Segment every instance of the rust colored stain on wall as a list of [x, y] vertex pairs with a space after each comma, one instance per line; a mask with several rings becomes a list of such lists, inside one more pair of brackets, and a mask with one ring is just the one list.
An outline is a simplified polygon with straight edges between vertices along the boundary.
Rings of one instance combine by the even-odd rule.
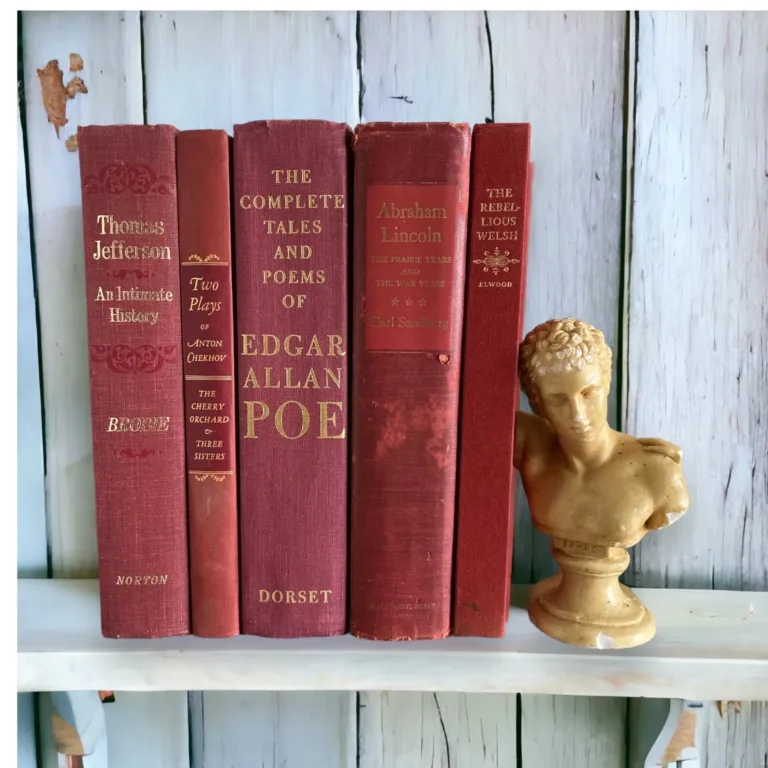
[[[87, 88], [81, 77], [77, 76], [73, 77], [65, 87], [63, 80], [63, 73], [58, 64], [58, 60], [50, 60], [43, 69], [36, 69], [41, 84], [43, 104], [48, 117], [48, 121], [54, 125], [57, 137], [59, 137], [61, 128], [67, 124], [66, 110], [67, 102], [75, 97], [77, 93], [87, 94]], [[80, 63], [78, 68], [82, 68], [82, 58], [77, 54], [70, 54], [70, 67], [79, 63], [72, 58], [76, 56]]]

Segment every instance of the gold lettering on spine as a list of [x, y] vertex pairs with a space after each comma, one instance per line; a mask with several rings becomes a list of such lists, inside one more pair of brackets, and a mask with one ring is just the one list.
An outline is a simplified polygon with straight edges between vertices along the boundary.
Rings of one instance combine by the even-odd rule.
[[[275, 425], [278, 432], [281, 436], [287, 439], [297, 439], [303, 437], [309, 429], [310, 421], [310, 414], [306, 407], [301, 403], [297, 401], [286, 401], [279, 406], [275, 415]], [[286, 407], [292, 404], [298, 406], [300, 410], [302, 419], [301, 428], [298, 434], [294, 436], [290, 436], [285, 432], [283, 418]]]
[[288, 604], [328, 604], [333, 593], [332, 589], [299, 589], [273, 590], [261, 588], [259, 591], [259, 603]]

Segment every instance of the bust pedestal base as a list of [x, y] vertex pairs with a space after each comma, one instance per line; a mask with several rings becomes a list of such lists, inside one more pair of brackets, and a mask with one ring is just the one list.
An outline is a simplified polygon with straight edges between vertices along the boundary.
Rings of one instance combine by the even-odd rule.
[[624, 548], [594, 545], [555, 538], [553, 542], [553, 554], [561, 569], [559, 573], [539, 583], [532, 589], [528, 610], [532, 622], [544, 633], [563, 642], [587, 648], [610, 649], [630, 648], [646, 643], [655, 635], [655, 622], [652, 615], [631, 591], [619, 582], [619, 577], [629, 565], [629, 555]]

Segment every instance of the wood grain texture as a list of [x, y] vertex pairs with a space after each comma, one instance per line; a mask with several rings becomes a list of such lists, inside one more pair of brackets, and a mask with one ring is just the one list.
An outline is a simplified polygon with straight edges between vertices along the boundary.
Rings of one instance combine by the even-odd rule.
[[[44, 391], [49, 523], [51, 532], [51, 563], [54, 576], [76, 577], [96, 574], [97, 563], [93, 469], [85, 297], [83, 238], [78, 154], [66, 151], [65, 140], [81, 124], [142, 123], [142, 99], [139, 20], [138, 13], [89, 13], [25, 12], [22, 19], [26, 113], [32, 214], [34, 226], [39, 299]], [[80, 73], [89, 90], [67, 104], [68, 124], [62, 128], [59, 139], [45, 112], [37, 70], [54, 58], [66, 72], [70, 51], [80, 53], [86, 65]]]
[[361, 122], [386, 121], [444, 121], [480, 123], [491, 117], [490, 57], [483, 12], [361, 12], [360, 41], [363, 90]]
[[201, 715], [202, 737], [192, 764], [196, 768], [220, 768], [224, 766], [263, 766], [267, 767], [298, 766], [302, 768], [354, 768], [356, 764], [356, 744], [350, 733], [354, 733], [356, 716], [354, 694], [294, 692], [251, 693], [210, 692], [204, 695]]
[[474, 768], [517, 768], [515, 696], [503, 694], [368, 692], [360, 695], [359, 725], [360, 729], [359, 768], [449, 768], [453, 766], [470, 766]]
[[115, 691], [115, 701], [103, 704], [107, 727], [108, 768], [189, 768], [189, 756], [187, 714], [187, 698], [185, 694], [174, 692], [139, 693]]
[[[44, 391], [47, 474], [47, 511], [51, 540], [51, 566], [54, 577], [80, 577], [96, 575], [97, 557], [87, 339], [80, 177], [77, 153], [68, 152], [64, 142], [82, 124], [143, 123], [140, 20], [138, 12], [23, 12], [22, 39], [31, 212], [34, 227]], [[188, 742], [185, 694], [168, 694], [159, 706], [154, 696], [134, 695], [120, 705], [121, 718], [111, 721], [108, 737], [120, 745], [119, 754], [129, 761], [149, 750], [145, 764], [152, 754], [180, 756], [157, 766], [187, 766], [181, 756]], [[65, 106], [68, 122], [57, 135], [44, 110], [38, 70], [56, 58], [68, 82], [69, 53], [80, 54], [85, 66], [79, 73], [89, 92], [79, 94]]]
[[[480, 123], [492, 115], [490, 56], [483, 12], [366, 12], [360, 14], [360, 53], [362, 88], [362, 122], [385, 121], [446, 121]], [[515, 737], [516, 696], [507, 694], [489, 695], [361, 692], [359, 719], [360, 768], [380, 768], [397, 766], [516, 765]], [[486, 743], [484, 733], [492, 740], [500, 722], [513, 725], [511, 730], [502, 729], [502, 742], [507, 748], [497, 764], [490, 755], [498, 756], [497, 750]], [[472, 715], [466, 708], [471, 700]]]
[[625, 768], [625, 730], [616, 713], [625, 714], [626, 700], [614, 698], [528, 695], [523, 697], [521, 721], [521, 750], [522, 766], [566, 766], [570, 768]]
[[358, 116], [358, 81], [356, 62], [356, 18], [353, 12], [144, 12], [144, 56], [148, 123], [167, 121], [180, 129], [217, 128], [232, 132], [234, 124], [263, 119], [324, 119], [355, 124]]
[[[30, 223], [27, 199], [26, 165], [20, 116], [17, 112], [17, 236], [18, 240], [17, 253], [17, 462], [17, 575], [22, 578], [45, 577], [47, 573], [47, 545], [45, 507], [45, 481], [43, 457], [43, 441], [36, 308], [32, 264]], [[17, 761], [20, 768], [36, 768], [37, 761], [35, 730], [35, 703], [33, 694], [20, 694], [17, 698]]]
[[[524, 333], [549, 318], [571, 316], [589, 321], [603, 331], [614, 352], [614, 371], [619, 357], [619, 305], [621, 282], [625, 52], [626, 13], [550, 13], [488, 12], [488, 26], [493, 54], [495, 121], [532, 123], [531, 156], [534, 166]], [[521, 696], [521, 744], [524, 765], [565, 765], [614, 766], [623, 743], [626, 703], [621, 699], [602, 699], [599, 704], [578, 698], [569, 699]], [[549, 539], [533, 529], [527, 502], [519, 481], [516, 499], [513, 568], [513, 583], [535, 582], [554, 572]], [[616, 427], [618, 398], [615, 378], [609, 404], [609, 421]], [[567, 52], [566, 60], [556, 52]]]
[[40, 382], [40, 365], [38, 353], [38, 333], [31, 247], [30, 219], [27, 198], [26, 166], [20, 114], [17, 118], [17, 193], [18, 199], [17, 232], [18, 241], [17, 256], [17, 299], [17, 481], [18, 485], [17, 512], [17, 575], [23, 578], [47, 576], [47, 541], [45, 507], [45, 479]]
[[[219, 128], [232, 133], [234, 124], [260, 119], [326, 119], [356, 124], [358, 114], [358, 79], [356, 59], [356, 14], [348, 12], [309, 13], [263, 12], [144, 12], [144, 67], [148, 123], [168, 122], [180, 129]], [[217, 768], [224, 765], [305, 766], [352, 766], [356, 742], [355, 693], [292, 694], [253, 693], [239, 694], [191, 692], [190, 734], [193, 768]], [[189, 98], [193, 90], [200, 98]]]
[[[639, 15], [633, 233], [629, 280], [627, 430], [638, 435], [664, 437], [682, 446], [691, 502], [689, 513], [670, 530], [645, 538], [632, 552], [630, 583], [647, 586], [766, 590], [768, 586], [768, 424], [765, 407], [768, 384], [768, 307], [765, 298], [768, 281], [768, 61], [766, 57], [768, 17], [760, 13], [643, 13]], [[731, 711], [722, 719], [715, 708], [710, 714], [701, 765], [705, 768], [762, 768], [768, 760], [768, 704], [743, 704], [740, 713]], [[633, 702], [631, 721], [644, 705]]]

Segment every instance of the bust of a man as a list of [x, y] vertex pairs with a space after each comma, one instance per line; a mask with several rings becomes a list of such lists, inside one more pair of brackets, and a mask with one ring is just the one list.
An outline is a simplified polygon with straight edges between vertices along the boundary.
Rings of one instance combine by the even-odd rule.
[[612, 429], [607, 422], [607, 404], [611, 378], [611, 352], [601, 332], [585, 322], [569, 318], [549, 321], [534, 328], [525, 338], [520, 349], [520, 372], [522, 384], [535, 415], [522, 412], [517, 414], [514, 465], [519, 470], [535, 527], [551, 537], [554, 557], [561, 572], [534, 587], [528, 609], [532, 620], [542, 631], [562, 641], [587, 647], [608, 648], [630, 647], [646, 642], [655, 634], [654, 618], [619, 578], [630, 563], [626, 549], [637, 543], [648, 531], [662, 528], [678, 520], [688, 508], [689, 496], [681, 465], [682, 452], [675, 445], [659, 439], [638, 439]]

